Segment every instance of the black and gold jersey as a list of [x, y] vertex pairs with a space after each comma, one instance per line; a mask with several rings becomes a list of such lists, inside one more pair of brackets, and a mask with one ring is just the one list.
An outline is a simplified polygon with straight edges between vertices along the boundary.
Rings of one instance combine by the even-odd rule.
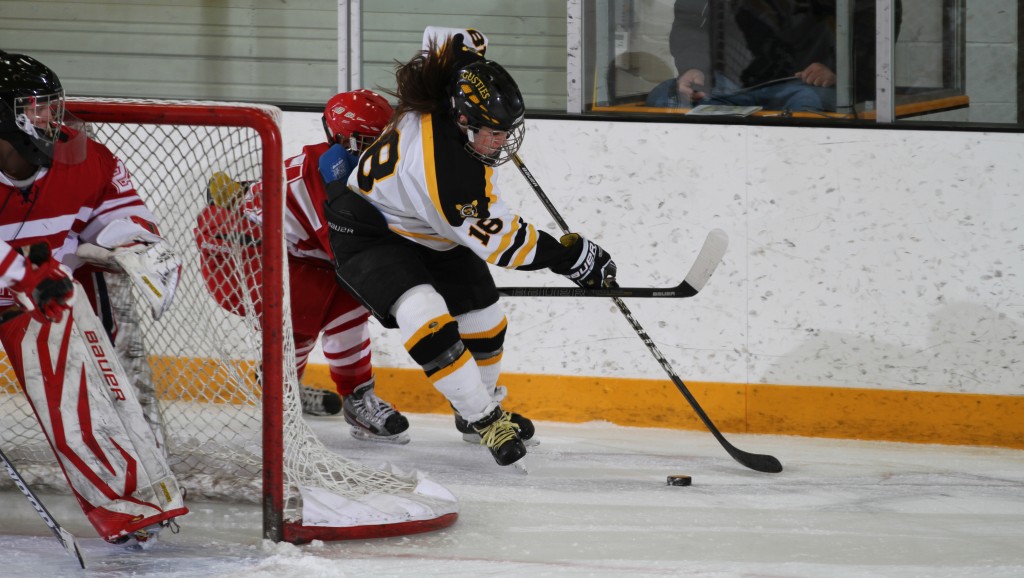
[[575, 251], [563, 247], [550, 235], [537, 229], [505, 204], [500, 197], [495, 169], [470, 156], [464, 148], [465, 138], [455, 123], [444, 113], [429, 115], [409, 113], [401, 118], [394, 129], [386, 133], [364, 152], [348, 181], [349, 188], [360, 193], [381, 211], [391, 231], [427, 247], [441, 252], [462, 244], [490, 264], [511, 269], [537, 269], [565, 262]]

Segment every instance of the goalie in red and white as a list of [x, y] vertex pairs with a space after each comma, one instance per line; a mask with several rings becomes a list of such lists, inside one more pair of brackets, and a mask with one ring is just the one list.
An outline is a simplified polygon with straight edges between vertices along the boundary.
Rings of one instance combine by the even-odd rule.
[[[296, 351], [297, 373], [301, 379], [318, 338], [329, 366], [331, 378], [341, 398], [303, 385], [300, 391], [304, 413], [333, 414], [342, 411], [356, 439], [407, 444], [409, 421], [389, 403], [376, 395], [371, 359], [368, 311], [339, 285], [335, 276], [323, 207], [326, 200], [325, 183], [346, 179], [357, 161], [358, 154], [376, 139], [391, 119], [393, 109], [383, 97], [365, 88], [337, 94], [327, 102], [322, 120], [328, 141], [304, 146], [300, 154], [285, 160], [286, 192], [284, 224], [288, 258], [291, 318]], [[209, 205], [200, 213], [195, 233], [208, 290], [223, 308], [243, 317], [250, 306], [258, 317], [261, 313], [260, 227], [262, 220], [262, 182], [241, 184], [220, 171], [211, 177], [208, 188]], [[242, 244], [242, 262], [232, 256]]]
[[5, 351], [76, 498], [100, 536], [111, 543], [151, 543], [155, 533], [188, 511], [177, 483], [140, 408], [135, 391], [81, 285], [70, 276], [83, 262], [78, 250], [108, 268], [124, 271], [144, 293], [156, 318], [171, 304], [181, 263], [157, 231], [155, 219], [136, 192], [124, 163], [103, 146], [72, 126], [65, 117], [63, 88], [53, 71], [29, 56], [0, 52], [0, 337]]

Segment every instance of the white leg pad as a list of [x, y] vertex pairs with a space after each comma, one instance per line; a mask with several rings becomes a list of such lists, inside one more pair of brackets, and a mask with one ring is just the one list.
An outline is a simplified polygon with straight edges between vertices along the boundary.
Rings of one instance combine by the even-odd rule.
[[[142, 412], [133, 388], [104, 331], [79, 285], [72, 310], [60, 323], [40, 323], [34, 319], [29, 322], [20, 352], [24, 372], [26, 393], [55, 451], [68, 480], [100, 534], [106, 538], [116, 535], [121, 519], [162, 517], [163, 513], [184, 508], [181, 492], [173, 475]], [[105, 517], [102, 526], [92, 514], [98, 508], [123, 516]]]

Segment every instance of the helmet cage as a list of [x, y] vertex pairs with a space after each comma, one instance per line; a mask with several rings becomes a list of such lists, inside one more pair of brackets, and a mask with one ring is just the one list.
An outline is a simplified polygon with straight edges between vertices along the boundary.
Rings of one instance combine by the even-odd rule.
[[521, 118], [510, 130], [505, 131], [505, 141], [497, 150], [489, 154], [482, 153], [476, 150], [473, 145], [482, 127], [459, 123], [466, 131], [467, 139], [465, 150], [472, 156], [489, 166], [496, 167], [509, 161], [518, 151], [522, 144], [525, 133], [525, 124]]
[[46, 142], [51, 149], [59, 136], [63, 125], [64, 109], [64, 98], [63, 91], [49, 94], [17, 96], [14, 100], [14, 108], [15, 122], [18, 128], [35, 140]]
[[65, 125], [65, 105], [63, 89], [56, 92], [15, 96], [10, 100], [0, 102], [0, 116], [3, 120], [4, 139], [11, 143], [18, 152], [27, 160], [35, 164], [49, 167], [56, 156], [58, 142], [67, 140], [68, 136], [63, 133]]
[[353, 132], [348, 138], [348, 144], [347, 148], [354, 153], [358, 154], [367, 148], [376, 141], [380, 134], [361, 134], [357, 132]]

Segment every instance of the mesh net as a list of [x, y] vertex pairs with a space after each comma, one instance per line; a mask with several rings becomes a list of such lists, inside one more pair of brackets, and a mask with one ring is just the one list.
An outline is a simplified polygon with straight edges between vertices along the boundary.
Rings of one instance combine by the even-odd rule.
[[[254, 226], [237, 211], [223, 211], [217, 224], [227, 242], [218, 245], [215, 259], [201, 258], [196, 239], [197, 218], [209, 207], [207, 185], [212, 174], [222, 171], [238, 181], [262, 180], [262, 137], [249, 127], [133, 123], [127, 112], [122, 122], [89, 123], [89, 134], [104, 144], [128, 165], [134, 185], [160, 222], [161, 234], [174, 245], [184, 264], [172, 307], [158, 320], [153, 320], [147, 304], [135, 297], [125, 275], [108, 273], [105, 277], [118, 324], [116, 349], [138, 390], [148, 419], [163, 441], [169, 463], [191, 500], [259, 501], [263, 499], [263, 387], [281, 387], [283, 402], [283, 460], [271, 460], [265, 467], [279, 469], [284, 480], [282, 516], [285, 524], [301, 524], [304, 492], [325, 490], [345, 501], [379, 501], [381, 495], [413, 501], [397, 508], [405, 513], [368, 520], [347, 516], [348, 525], [399, 523], [453, 517], [455, 508], [444, 494], [422, 496], [422, 479], [365, 467], [335, 455], [320, 442], [302, 418], [289, 317], [287, 284], [264, 289], [281, 295], [284, 312], [283, 384], [264, 383], [262, 372], [261, 275], [260, 250], [245, 243]], [[67, 492], [66, 483], [5, 357], [0, 358], [0, 445], [33, 488]], [[68, 108], [84, 113], [91, 100], [79, 100]], [[166, 108], [175, 104], [134, 100], [134, 104]], [[265, 107], [256, 109], [278, 121], [278, 109]], [[202, 103], [214, 112], [220, 104]]]

